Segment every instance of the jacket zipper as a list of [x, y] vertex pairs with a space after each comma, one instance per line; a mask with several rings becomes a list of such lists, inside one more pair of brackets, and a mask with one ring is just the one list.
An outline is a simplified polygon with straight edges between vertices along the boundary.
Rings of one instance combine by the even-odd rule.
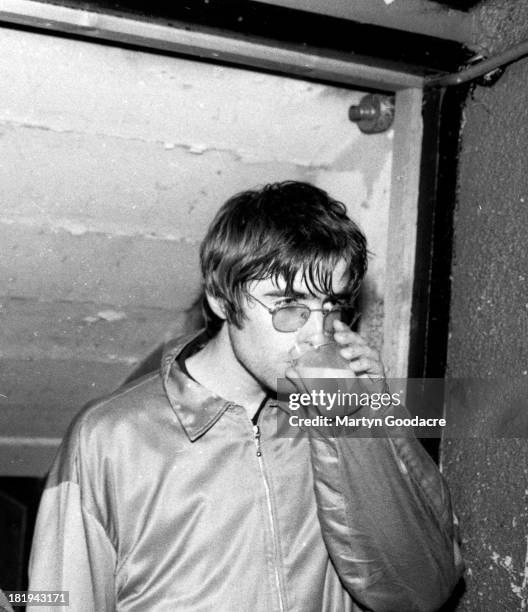
[[[272, 511], [271, 497], [268, 482], [265, 474], [260, 443], [261, 434], [259, 425], [254, 425], [253, 427], [255, 444], [256, 446], [256, 454], [258, 458], [261, 473], [264, 485], [266, 496], [270, 526], [271, 526], [272, 536], [275, 547], [277, 547], [277, 540], [276, 533]], [[275, 563], [275, 579], [278, 593], [280, 610], [284, 612], [284, 607], [280, 583], [279, 573], [277, 563]]]

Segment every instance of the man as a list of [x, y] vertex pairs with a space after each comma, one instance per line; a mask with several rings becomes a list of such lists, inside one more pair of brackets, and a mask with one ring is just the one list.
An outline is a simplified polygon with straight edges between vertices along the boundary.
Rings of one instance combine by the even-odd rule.
[[277, 415], [287, 407], [276, 399], [277, 381], [287, 371], [291, 347], [318, 333], [333, 334], [355, 375], [379, 380], [384, 374], [378, 354], [343, 323], [366, 269], [366, 238], [346, 214], [344, 205], [307, 183], [287, 182], [234, 196], [217, 214], [201, 246], [201, 260], [208, 316], [208, 331], [181, 341], [164, 356], [161, 369], [84, 410], [72, 424], [50, 474], [39, 512], [30, 567], [32, 589], [69, 590], [70, 610], [272, 612], [350, 611], [407, 612], [435, 610], [446, 600], [461, 574], [461, 564], [454, 538], [449, 495], [440, 473], [415, 439], [327, 437], [300, 430], [279, 436]]

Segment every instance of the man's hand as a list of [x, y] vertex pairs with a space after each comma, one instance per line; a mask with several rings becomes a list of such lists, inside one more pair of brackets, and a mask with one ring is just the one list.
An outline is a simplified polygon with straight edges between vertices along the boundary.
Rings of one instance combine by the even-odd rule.
[[335, 331], [334, 336], [336, 342], [342, 346], [340, 353], [346, 359], [350, 360], [350, 367], [354, 372], [356, 376], [367, 380], [361, 381], [368, 384], [368, 392], [385, 392], [389, 390], [385, 379], [385, 370], [378, 351], [369, 347], [364, 339], [357, 333], [351, 330], [347, 325], [340, 321], [334, 321], [334, 327]]

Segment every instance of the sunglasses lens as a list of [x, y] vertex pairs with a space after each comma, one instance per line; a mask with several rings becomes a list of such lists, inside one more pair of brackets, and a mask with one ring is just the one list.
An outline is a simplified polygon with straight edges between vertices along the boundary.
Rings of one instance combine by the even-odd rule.
[[296, 305], [294, 306], [285, 306], [277, 309], [273, 315], [272, 322], [276, 330], [283, 332], [291, 332], [296, 331], [304, 325], [310, 316], [310, 308], [300, 305]]
[[[286, 305], [277, 309], [272, 316], [272, 323], [277, 331], [286, 332], [294, 332], [301, 328], [306, 323], [310, 316], [311, 312], [307, 306], [297, 305]], [[357, 318], [357, 313], [353, 308], [341, 307], [325, 312], [324, 321], [324, 331], [329, 334], [334, 332], [334, 327], [333, 322], [338, 319], [351, 327]]]

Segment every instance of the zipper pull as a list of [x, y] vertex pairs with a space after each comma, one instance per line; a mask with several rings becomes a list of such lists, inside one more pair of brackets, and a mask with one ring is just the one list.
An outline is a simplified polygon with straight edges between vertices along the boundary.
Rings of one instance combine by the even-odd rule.
[[253, 426], [254, 434], [255, 441], [257, 452], [256, 451], [257, 457], [261, 457], [262, 453], [261, 454], [260, 441], [261, 434], [259, 425], [255, 425]]

